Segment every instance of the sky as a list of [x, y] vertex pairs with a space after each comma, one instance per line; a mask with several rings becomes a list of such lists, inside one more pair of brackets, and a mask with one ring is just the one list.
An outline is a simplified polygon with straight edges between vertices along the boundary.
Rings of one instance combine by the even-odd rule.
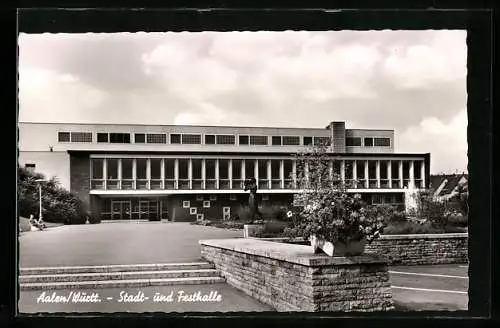
[[170, 124], [220, 125], [324, 128], [330, 121], [346, 121], [346, 128], [395, 129], [395, 152], [431, 153], [431, 174], [467, 172], [467, 155], [466, 68], [467, 58], [466, 31], [434, 30], [418, 31], [328, 31], [156, 33], [19, 34], [19, 122]]

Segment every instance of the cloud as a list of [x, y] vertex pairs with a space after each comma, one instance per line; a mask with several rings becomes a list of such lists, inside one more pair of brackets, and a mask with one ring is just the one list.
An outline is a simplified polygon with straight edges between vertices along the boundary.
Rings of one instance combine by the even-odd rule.
[[422, 120], [418, 126], [412, 126], [398, 136], [397, 135], [396, 150], [403, 152], [418, 152], [431, 153], [431, 172], [436, 173], [440, 172], [447, 173], [454, 173], [454, 171], [467, 172], [467, 113], [466, 109], [462, 109], [458, 114], [451, 118], [448, 122], [444, 122], [434, 117], [427, 117]]
[[[93, 122], [114, 123], [244, 125], [298, 127], [323, 127], [332, 120], [344, 120], [349, 128], [372, 128], [395, 129], [405, 151], [433, 151], [433, 163], [437, 168], [466, 166], [466, 158], [455, 155], [466, 148], [462, 121], [458, 119], [466, 106], [466, 31], [395, 31], [327, 31], [159, 33], [63, 34], [20, 35], [20, 120], [51, 122]], [[451, 150], [457, 161], [448, 160], [446, 156]]]

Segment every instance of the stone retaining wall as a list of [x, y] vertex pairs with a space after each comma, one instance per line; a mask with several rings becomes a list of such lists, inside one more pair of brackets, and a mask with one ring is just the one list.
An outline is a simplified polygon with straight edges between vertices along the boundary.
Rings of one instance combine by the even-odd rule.
[[309, 246], [280, 243], [249, 238], [210, 240], [200, 241], [202, 257], [212, 263], [229, 284], [262, 302], [270, 305], [278, 311], [306, 311], [310, 312], [327, 311], [385, 311], [394, 309], [387, 264], [381, 257], [374, 255], [367, 255], [347, 258], [313, 254]]
[[468, 233], [449, 233], [447, 234], [423, 234], [401, 235], [385, 235], [369, 244], [366, 245], [365, 251], [368, 253], [374, 253], [386, 257], [390, 265], [422, 265], [445, 264], [455, 264], [468, 263]]

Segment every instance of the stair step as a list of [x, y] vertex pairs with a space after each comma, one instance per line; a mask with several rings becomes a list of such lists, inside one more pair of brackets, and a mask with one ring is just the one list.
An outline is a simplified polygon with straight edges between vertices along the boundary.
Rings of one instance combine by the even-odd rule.
[[176, 263], [154, 264], [117, 265], [82, 266], [54, 267], [20, 268], [20, 275], [66, 274], [77, 273], [105, 273], [110, 272], [155, 271], [180, 270], [191, 270], [214, 269], [214, 265], [207, 262], [191, 262], [187, 263]]
[[61, 282], [28, 283], [20, 283], [20, 290], [44, 290], [67, 289], [90, 289], [94, 288], [133, 287], [163, 286], [170, 285], [182, 285], [205, 284], [213, 284], [226, 282], [222, 277], [187, 277], [183, 278], [169, 278], [147, 279], [110, 280], [94, 281], [83, 281]]
[[32, 275], [23, 275], [19, 276], [19, 283], [52, 282], [90, 281], [117, 280], [124, 279], [128, 280], [133, 279], [146, 279], [169, 278], [201, 277], [219, 276], [217, 270], [213, 269], [201, 269], [197, 270], [173, 270], [151, 271], [140, 271], [118, 272], [86, 273], [54, 274]]

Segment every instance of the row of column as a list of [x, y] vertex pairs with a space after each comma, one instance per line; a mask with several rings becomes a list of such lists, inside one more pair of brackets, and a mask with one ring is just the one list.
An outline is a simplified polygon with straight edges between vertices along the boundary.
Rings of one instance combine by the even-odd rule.
[[[232, 173], [234, 164], [232, 159], [228, 159], [228, 166], [227, 179], [229, 182], [230, 189], [233, 187], [232, 180], [244, 180], [246, 177], [246, 161], [254, 161], [253, 166], [254, 170], [253, 174], [260, 188], [279, 189], [287, 188], [287, 183], [292, 182], [295, 186], [296, 168], [296, 161], [291, 159], [289, 160], [266, 160], [266, 178], [261, 180], [267, 180], [267, 186], [259, 184], [259, 162], [263, 159], [238, 159], [241, 161], [240, 176], [233, 179]], [[403, 160], [396, 161], [392, 160], [386, 161], [387, 165], [386, 170], [386, 180], [383, 186], [381, 182], [381, 160], [376, 160], [376, 175], [374, 179], [370, 179], [369, 172], [368, 160], [350, 160], [353, 164], [351, 177], [346, 176], [346, 160], [340, 160], [340, 174], [342, 182], [361, 179], [363, 184], [356, 187], [361, 188], [374, 188], [370, 184], [371, 180], [376, 181], [376, 188], [403, 188], [407, 185], [403, 178]], [[171, 178], [166, 178], [165, 169], [165, 159], [161, 159], [160, 172], [160, 177], [151, 177], [151, 161], [147, 158], [146, 175], [145, 179], [137, 179], [137, 163], [135, 158], [132, 163], [132, 180], [147, 180], [149, 185], [151, 180], [161, 180], [163, 185], [163, 181], [170, 180], [177, 182], [180, 180], [189, 180], [189, 187], [192, 188], [193, 174], [193, 159], [188, 159], [188, 174], [187, 179], [180, 179], [179, 174], [179, 159], [174, 159], [174, 176]], [[415, 161], [409, 160], [408, 183], [418, 188], [425, 188], [426, 183], [425, 178], [425, 162], [422, 160], [417, 161], [420, 166], [420, 180], [416, 182], [414, 175], [415, 165]], [[215, 159], [215, 177], [210, 179], [215, 180], [216, 189], [219, 189], [220, 182], [219, 159]], [[206, 159], [200, 159], [201, 163], [201, 180], [204, 186], [206, 179]], [[278, 161], [279, 165], [279, 178], [272, 178], [272, 161]], [[392, 175], [392, 167], [394, 161], [398, 164], [398, 175], [396, 185], [394, 185]], [[107, 167], [107, 159], [103, 159], [103, 163], [102, 180], [108, 180]], [[357, 177], [357, 166], [359, 162], [363, 162], [364, 166], [363, 177]], [[118, 159], [117, 180], [122, 180], [122, 160]], [[291, 161], [291, 171], [285, 173], [285, 168], [284, 161]], [[279, 180], [279, 188], [273, 187], [273, 183]], [[333, 175], [333, 161], [330, 164], [330, 171]]]

